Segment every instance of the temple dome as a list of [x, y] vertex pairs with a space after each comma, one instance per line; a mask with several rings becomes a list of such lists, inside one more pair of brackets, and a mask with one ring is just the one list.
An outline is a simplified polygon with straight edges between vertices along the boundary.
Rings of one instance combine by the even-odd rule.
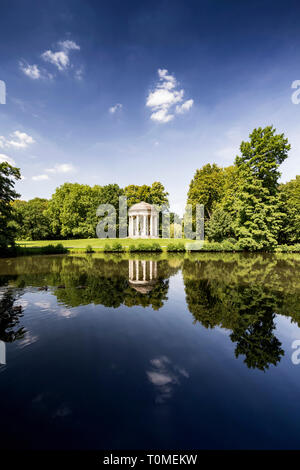
[[132, 206], [130, 208], [128, 212], [129, 214], [134, 213], [141, 213], [139, 212], [148, 213], [157, 213], [157, 211], [154, 206], [148, 203], [144, 202], [140, 202], [140, 203], [135, 204]]

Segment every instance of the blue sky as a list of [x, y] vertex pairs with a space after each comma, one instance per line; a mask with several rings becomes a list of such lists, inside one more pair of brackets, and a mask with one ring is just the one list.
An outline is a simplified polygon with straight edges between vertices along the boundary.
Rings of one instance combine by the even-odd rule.
[[56, 187], [66, 181], [100, 185], [116, 183], [123, 187], [129, 184], [150, 184], [154, 181], [161, 181], [170, 193], [171, 208], [179, 213], [183, 210], [189, 183], [196, 169], [209, 162], [215, 162], [223, 166], [233, 163], [241, 142], [254, 127], [272, 124], [287, 135], [292, 146], [289, 159], [282, 165], [282, 181], [291, 180], [299, 171], [300, 139], [300, 106], [292, 103], [292, 82], [300, 78], [300, 30], [299, 21], [300, 5], [296, 2], [211, 0], [199, 1], [97, 1], [81, 0], [60, 1], [0, 0], [0, 80], [5, 81], [7, 90], [6, 104], [0, 104], [0, 159], [8, 159], [20, 167], [24, 179], [16, 185], [23, 198], [50, 197]]

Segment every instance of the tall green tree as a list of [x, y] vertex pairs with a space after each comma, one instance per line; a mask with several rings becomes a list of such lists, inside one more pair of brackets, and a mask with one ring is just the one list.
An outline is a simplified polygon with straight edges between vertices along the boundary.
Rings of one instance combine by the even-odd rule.
[[97, 185], [93, 187], [76, 183], [66, 183], [57, 188], [50, 201], [47, 213], [51, 220], [50, 225], [53, 236], [60, 238], [92, 238], [96, 236], [96, 228], [98, 221], [96, 214], [96, 210], [100, 204], [112, 204], [118, 212], [119, 196], [123, 196], [123, 191], [117, 184], [112, 184], [102, 187]]
[[282, 235], [281, 240], [282, 243], [288, 243], [292, 244], [296, 243], [300, 243], [300, 175], [297, 175], [296, 178], [284, 184], [281, 184], [279, 189], [283, 207], [283, 211], [285, 215], [283, 223]]
[[220, 242], [227, 238], [233, 237], [233, 232], [232, 225], [233, 221], [230, 213], [220, 208], [216, 208], [213, 212], [211, 217], [205, 228], [205, 232], [209, 241], [213, 241]]
[[189, 187], [187, 203], [192, 205], [193, 209], [198, 204], [204, 204], [205, 218], [209, 220], [217, 203], [221, 201], [223, 192], [224, 178], [224, 169], [214, 163], [204, 165], [201, 169], [197, 169]]
[[169, 194], [165, 189], [162, 183], [158, 182], [153, 182], [151, 186], [147, 185], [140, 185], [142, 186], [134, 185], [130, 185], [125, 187], [124, 191], [127, 198], [127, 204], [129, 208], [133, 205], [142, 201], [152, 204], [160, 206], [164, 205], [169, 206], [168, 196]]
[[0, 163], [0, 250], [2, 251], [6, 249], [9, 245], [13, 245], [15, 237], [14, 214], [12, 203], [20, 195], [14, 190], [15, 181], [21, 178], [19, 169], [12, 166], [5, 162]]
[[240, 147], [241, 155], [236, 157], [235, 163], [238, 169], [240, 183], [235, 202], [235, 211], [234, 230], [241, 248], [253, 250], [264, 249], [271, 249], [276, 246], [284, 215], [281, 210], [278, 194], [278, 181], [280, 174], [278, 169], [281, 163], [287, 158], [290, 146], [283, 134], [276, 134], [276, 130], [272, 125], [267, 127], [254, 129], [248, 142], [242, 142]]
[[18, 239], [39, 240], [48, 239], [52, 237], [50, 226], [50, 220], [47, 214], [48, 200], [40, 198], [35, 198], [28, 201], [17, 200], [13, 202], [13, 206], [16, 218], [16, 235]]

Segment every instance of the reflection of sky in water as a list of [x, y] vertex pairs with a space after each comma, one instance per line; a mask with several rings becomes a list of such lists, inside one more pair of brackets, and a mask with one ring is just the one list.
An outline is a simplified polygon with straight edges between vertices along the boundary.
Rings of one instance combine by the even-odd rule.
[[[291, 363], [291, 342], [300, 337], [298, 324], [288, 316], [289, 302], [293, 300], [291, 312], [295, 312], [295, 295], [285, 300], [286, 315], [277, 315], [267, 332], [266, 341], [248, 323], [248, 304], [257, 301], [250, 314], [260, 307], [260, 319], [272, 300], [269, 289], [264, 303], [264, 284], [256, 299], [250, 297], [242, 282], [235, 289], [225, 276], [223, 284], [214, 278], [225, 266], [214, 267], [209, 282], [199, 283], [191, 266], [190, 271], [182, 272], [182, 258], [171, 257], [168, 264], [157, 263], [157, 279], [151, 290], [138, 292], [128, 284], [128, 263], [104, 264], [89, 279], [87, 275], [93, 269], [92, 258], [71, 261], [69, 257], [63, 259], [72, 266], [64, 271], [65, 281], [61, 280], [60, 258], [52, 258], [55, 271], [56, 288], [48, 283], [48, 290], [40, 290], [35, 276], [35, 287], [19, 288], [15, 304], [24, 309], [15, 328], [23, 327], [26, 331], [23, 338], [4, 344], [7, 364], [0, 367], [0, 406], [1, 422], [7, 433], [0, 435], [0, 447], [11, 440], [16, 447], [32, 445], [36, 448], [210, 448], [214, 447], [237, 448], [278, 448], [298, 445], [300, 411], [298, 405], [300, 368]], [[244, 352], [254, 340], [260, 341], [250, 353], [250, 360], [258, 347], [274, 343], [274, 337], [278, 339], [285, 353], [273, 364], [273, 349], [266, 371], [247, 367]], [[197, 269], [208, 273], [212, 265], [197, 263]], [[232, 327], [236, 327], [237, 340], [231, 340]], [[243, 354], [235, 356], [238, 341]], [[282, 296], [273, 296], [280, 308]], [[241, 312], [233, 309], [239, 301], [242, 306]], [[219, 298], [227, 306], [221, 312]], [[40, 286], [46, 286], [44, 273]], [[58, 288], [58, 284], [66, 284], [66, 288]], [[1, 288], [0, 299], [4, 296]]]
[[164, 403], [167, 399], [171, 397], [174, 386], [180, 385], [180, 381], [183, 377], [188, 378], [189, 376], [188, 372], [185, 369], [172, 364], [172, 362], [167, 356], [162, 356], [157, 358], [150, 360], [151, 370], [147, 371], [146, 373], [149, 381], [155, 386], [157, 395], [156, 400], [157, 403]]

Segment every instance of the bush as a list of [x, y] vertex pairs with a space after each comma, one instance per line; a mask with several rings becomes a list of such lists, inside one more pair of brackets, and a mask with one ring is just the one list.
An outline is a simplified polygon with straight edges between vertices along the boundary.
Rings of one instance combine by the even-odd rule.
[[85, 248], [85, 253], [94, 253], [95, 252], [92, 247], [91, 245], [87, 245], [86, 250]]
[[104, 252], [124, 252], [125, 250], [125, 248], [118, 242], [116, 241], [111, 244], [106, 244], [104, 247]]
[[182, 242], [178, 242], [180, 243], [169, 243], [167, 246], [167, 252], [184, 252], [186, 251], [185, 246], [186, 245]]
[[60, 243], [61, 244], [53, 245], [49, 244], [49, 245], [41, 247], [41, 249], [40, 249], [42, 254], [63, 254], [68, 252], [68, 249], [65, 247]]
[[158, 242], [154, 242], [150, 243], [140, 242], [141, 243], [130, 245], [128, 252], [162, 252], [162, 249], [159, 243]]
[[300, 252], [300, 244], [297, 244], [293, 245], [279, 245], [277, 248], [276, 246], [275, 252], [290, 253]]

